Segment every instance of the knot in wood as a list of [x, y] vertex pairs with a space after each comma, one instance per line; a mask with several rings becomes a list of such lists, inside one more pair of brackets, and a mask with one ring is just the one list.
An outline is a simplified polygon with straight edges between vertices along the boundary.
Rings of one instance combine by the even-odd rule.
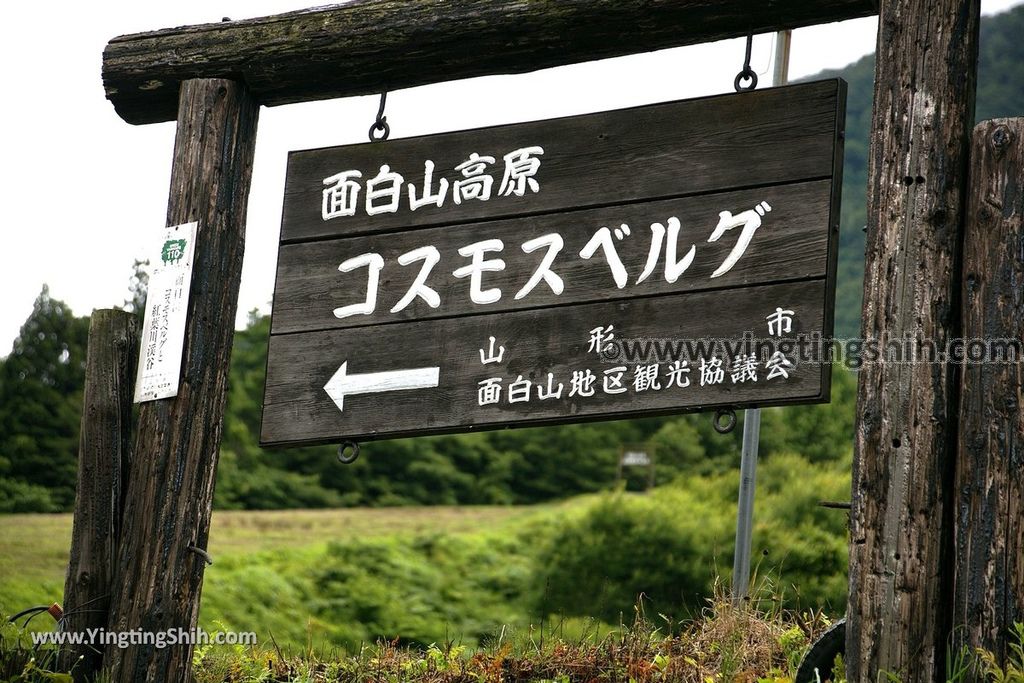
[[992, 132], [991, 139], [994, 146], [997, 150], [1001, 150], [1007, 147], [1013, 142], [1014, 136], [1013, 132], [1004, 125], [1000, 125]]

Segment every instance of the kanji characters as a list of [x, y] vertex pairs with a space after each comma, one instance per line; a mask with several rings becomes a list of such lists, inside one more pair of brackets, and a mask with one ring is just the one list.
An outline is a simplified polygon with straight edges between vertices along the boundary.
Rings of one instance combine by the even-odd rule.
[[724, 371], [722, 367], [722, 360], [712, 355], [710, 359], [701, 358], [699, 370], [700, 370], [700, 385], [703, 386], [722, 383], [724, 379]]
[[554, 387], [554, 374], [549, 372], [547, 375], [547, 381], [546, 386], [537, 383], [537, 392], [538, 400], [559, 399], [561, 396], [563, 388], [563, 384], [559, 382], [556, 390]]
[[755, 354], [751, 353], [749, 354], [738, 354], [733, 361], [731, 372], [731, 378], [733, 383], [740, 383], [748, 381], [757, 382], [756, 370], [757, 364], [757, 359]]
[[492, 404], [496, 404], [500, 402], [503, 378], [499, 377], [491, 377], [478, 382], [478, 405], [482, 406]]
[[769, 371], [765, 381], [768, 381], [780, 377], [787, 379], [789, 378], [789, 372], [796, 367], [781, 351], [776, 351], [765, 364], [765, 368]]
[[324, 188], [322, 194], [322, 219], [326, 221], [337, 217], [355, 215], [361, 185], [355, 180], [362, 177], [362, 173], [357, 170], [350, 170], [333, 175], [323, 179]]
[[401, 174], [392, 171], [387, 164], [381, 166], [380, 171], [376, 176], [368, 181], [366, 185], [366, 193], [365, 208], [367, 215], [375, 215], [383, 213], [393, 213], [397, 211], [401, 194], [401, 186], [404, 179]]
[[505, 352], [505, 347], [500, 344], [497, 353], [495, 352], [496, 340], [495, 336], [489, 336], [489, 351], [485, 357], [484, 349], [479, 349], [480, 358], [481, 364], [501, 363]]
[[593, 386], [597, 378], [589, 368], [581, 371], [574, 371], [571, 378], [569, 396], [570, 397], [577, 395], [583, 397], [593, 396], [595, 393]]
[[777, 306], [776, 310], [765, 318], [768, 322], [769, 335], [780, 335], [784, 333], [790, 333], [792, 328], [793, 317], [796, 313], [792, 310], [785, 309]]
[[438, 207], [442, 205], [449, 186], [449, 181], [442, 177], [438, 182], [438, 189], [431, 195], [431, 190], [434, 168], [434, 162], [428, 159], [425, 163], [423, 188], [421, 196], [416, 197], [416, 189], [412, 183], [408, 183], [408, 194], [410, 210], [414, 211], [424, 206], [432, 204]]
[[594, 353], [601, 354], [615, 338], [614, 331], [614, 325], [599, 326], [590, 330], [588, 353]]
[[520, 374], [515, 381], [509, 384], [507, 392], [509, 403], [528, 402], [530, 398], [532, 383], [529, 379], [525, 379]]
[[661, 386], [658, 378], [659, 368], [659, 364], [651, 364], [647, 365], [637, 365], [634, 369], [633, 385], [634, 389], [637, 393], [649, 390], [660, 390]]
[[539, 146], [531, 146], [512, 151], [504, 156], [505, 170], [502, 182], [498, 194], [504, 196], [515, 195], [521, 197], [525, 195], [528, 189], [535, 193], [539, 191], [539, 184], [535, 177], [540, 167], [540, 161], [539, 156], [544, 154], [543, 148]]
[[603, 392], [610, 395], [625, 393], [627, 388], [623, 383], [623, 376], [627, 370], [626, 366], [617, 366], [603, 371]]
[[455, 170], [461, 173], [463, 177], [454, 182], [453, 191], [453, 198], [456, 205], [468, 200], [476, 200], [485, 201], [490, 199], [493, 179], [486, 171], [487, 166], [495, 163], [495, 158], [490, 156], [482, 156], [473, 151], [467, 160], [456, 166]]
[[684, 388], [690, 386], [690, 380], [689, 375], [690, 371], [689, 362], [685, 360], [674, 360], [669, 366], [668, 371], [665, 376], [667, 389], [674, 385], [680, 388]]

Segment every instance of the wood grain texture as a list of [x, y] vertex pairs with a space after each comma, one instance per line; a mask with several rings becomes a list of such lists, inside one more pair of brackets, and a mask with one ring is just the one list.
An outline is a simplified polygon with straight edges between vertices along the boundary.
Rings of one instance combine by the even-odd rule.
[[[206, 548], [215, 475], [218, 460], [229, 363], [244, 245], [245, 221], [259, 106], [240, 83], [225, 80], [203, 79], [186, 82], [182, 88], [172, 169], [167, 221], [169, 225], [199, 221], [185, 339], [181, 384], [177, 397], [144, 403], [140, 406], [135, 449], [135, 462], [129, 487], [109, 625], [109, 631], [187, 629], [196, 627], [205, 560], [187, 547]], [[185, 681], [191, 677], [192, 647], [157, 647], [133, 644], [126, 648], [108, 647], [103, 668], [112, 681]]]
[[[845, 81], [833, 79], [745, 93], [714, 96], [584, 115], [418, 137], [294, 152], [289, 155], [282, 220], [282, 241], [289, 242], [366, 234], [658, 199], [830, 177], [835, 173], [834, 149], [837, 135], [841, 135], [846, 92]], [[492, 156], [497, 162], [487, 170], [494, 178], [493, 194], [497, 194], [504, 172], [503, 155], [531, 145], [544, 148], [537, 176], [539, 191], [516, 196], [467, 201], [456, 205], [449, 196], [441, 207], [427, 206], [410, 212], [405, 191], [398, 212], [367, 216], [362, 206], [356, 215], [322, 219], [323, 179], [347, 170], [359, 170], [364, 182], [377, 174], [384, 163], [422, 191], [425, 160], [435, 162], [435, 186], [441, 176], [452, 182], [462, 177], [454, 169], [473, 153]]]
[[[900, 339], [906, 334], [934, 342], [940, 349], [959, 334], [960, 265], [968, 153], [975, 97], [979, 15], [979, 0], [882, 0], [880, 10], [873, 116], [869, 160], [868, 212], [862, 335], [869, 339]], [[851, 520], [850, 573], [846, 662], [849, 681], [876, 681], [890, 673], [909, 683], [937, 681], [942, 676], [950, 621], [949, 597], [952, 587], [953, 468], [957, 422], [957, 372], [949, 363], [906, 364], [881, 361], [866, 365], [859, 373]]]
[[[132, 399], [138, 358], [139, 326], [135, 316], [123, 310], [93, 310], [90, 321], [81, 425], [76, 496], [70, 558], [64, 590], [64, 632], [82, 632], [107, 626], [108, 610], [122, 527], [123, 504], [130, 472], [132, 425]], [[99, 671], [103, 652], [83, 643], [62, 648], [60, 654], [60, 670], [72, 672], [76, 681], [92, 680]]]
[[[470, 316], [456, 321], [446, 319], [288, 335], [271, 336], [261, 439], [264, 445], [324, 443], [539, 424], [552, 424], [688, 411], [743, 404], [772, 405], [826, 401], [823, 391], [830, 365], [799, 364], [788, 379], [766, 380], [765, 357], [759, 361], [759, 381], [734, 383], [727, 372], [722, 384], [700, 386], [699, 357], [710, 358], [710, 352], [690, 356], [690, 386], [608, 395], [601, 389], [605, 369], [626, 365], [625, 385], [630, 386], [635, 366], [659, 363], [659, 358], [599, 357], [588, 349], [590, 330], [601, 325], [614, 325], [615, 339], [700, 340], [741, 340], [747, 330], [758, 340], [768, 337], [765, 318], [779, 306], [796, 310], [791, 334], [831, 333], [822, 329], [826, 282], [817, 280], [669, 296], [645, 297], [626, 301], [580, 304], [540, 310]], [[371, 373], [437, 366], [441, 369], [438, 387], [348, 396], [340, 411], [323, 387], [345, 361], [348, 373]], [[548, 372], [565, 386], [560, 399], [538, 400], [535, 393], [529, 402], [479, 405], [479, 382], [497, 375], [506, 386], [521, 377], [546, 386]], [[589, 369], [598, 377], [595, 397], [569, 397], [571, 373]], [[489, 352], [489, 336], [506, 349], [501, 363], [482, 365], [480, 351]], [[672, 356], [664, 356], [658, 372], [662, 384]]]
[[[669, 200], [386, 234], [288, 245], [280, 247], [272, 329], [275, 334], [378, 324], [645, 296], [826, 276], [829, 260], [831, 180]], [[505, 249], [487, 256], [504, 260], [505, 270], [484, 275], [484, 287], [501, 289], [502, 298], [493, 304], [477, 305], [470, 300], [468, 279], [453, 277], [453, 270], [470, 262], [457, 249], [483, 239], [501, 239]], [[652, 243], [652, 222], [666, 223], [669, 217], [677, 217], [682, 225], [677, 253], [681, 259], [693, 245], [697, 250], [692, 264], [673, 284], [665, 281], [663, 256], [653, 274], [641, 284], [635, 284], [646, 263]], [[752, 208], [765, 200], [772, 207], [742, 258], [730, 271], [716, 278], [711, 277], [737, 243], [732, 233], [713, 243], [707, 243], [723, 209], [738, 212]], [[426, 282], [440, 295], [441, 305], [433, 309], [420, 298], [396, 314], [389, 311], [406, 293], [420, 271], [423, 262], [402, 266], [397, 260], [400, 255], [426, 245], [435, 246], [442, 256]], [[616, 244], [616, 250], [631, 278], [624, 288], [618, 289], [601, 251], [589, 260], [580, 259], [579, 252], [601, 226], [617, 227], [627, 223], [634, 233]], [[544, 281], [520, 300], [513, 299], [539, 266], [548, 249], [525, 253], [521, 247], [524, 241], [557, 232], [565, 242], [551, 268], [562, 280], [565, 289], [557, 296]], [[343, 274], [337, 268], [346, 259], [370, 252], [382, 255], [385, 264], [380, 276], [375, 313], [336, 318], [334, 309], [362, 302], [366, 297], [367, 267]]]
[[877, 13], [874, 0], [776, 0], [767, 3], [748, 0], [561, 0], [557, 2], [523, 2], [519, 0], [412, 0], [356, 0], [347, 4], [249, 20], [181, 27], [113, 38], [104, 51], [102, 73], [106, 94], [123, 120], [138, 124], [174, 120], [181, 81], [192, 78], [230, 78], [244, 82], [261, 104], [272, 105], [374, 93], [479, 76], [528, 72], [554, 66], [867, 16]]
[[[1021, 356], [1013, 363], [966, 363], [963, 369], [956, 479], [954, 616], [958, 640], [972, 648], [984, 647], [1005, 663], [1012, 624], [1024, 621], [1024, 476], [1024, 374]], [[987, 121], [975, 127], [971, 155], [971, 182], [965, 229], [963, 300], [963, 331], [965, 339], [1017, 340], [1019, 354], [1024, 340], [1024, 118]]]

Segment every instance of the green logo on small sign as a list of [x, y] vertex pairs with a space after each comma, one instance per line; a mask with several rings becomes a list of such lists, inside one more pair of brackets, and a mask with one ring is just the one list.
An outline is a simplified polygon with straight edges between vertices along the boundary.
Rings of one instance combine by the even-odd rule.
[[178, 263], [184, 257], [187, 240], [181, 239], [175, 240], [167, 240], [163, 246], [161, 254], [162, 260], [165, 265]]

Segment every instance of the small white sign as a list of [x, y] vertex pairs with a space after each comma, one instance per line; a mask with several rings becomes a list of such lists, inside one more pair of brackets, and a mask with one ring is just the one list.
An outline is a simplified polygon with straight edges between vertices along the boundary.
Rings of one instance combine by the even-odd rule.
[[621, 462], [622, 466], [648, 466], [651, 464], [649, 456], [646, 452], [638, 451], [628, 451], [623, 454]]
[[136, 403], [177, 396], [179, 385], [197, 226], [197, 221], [164, 228], [155, 253], [150, 253], [150, 262], [153, 266], [149, 281], [135, 395]]

